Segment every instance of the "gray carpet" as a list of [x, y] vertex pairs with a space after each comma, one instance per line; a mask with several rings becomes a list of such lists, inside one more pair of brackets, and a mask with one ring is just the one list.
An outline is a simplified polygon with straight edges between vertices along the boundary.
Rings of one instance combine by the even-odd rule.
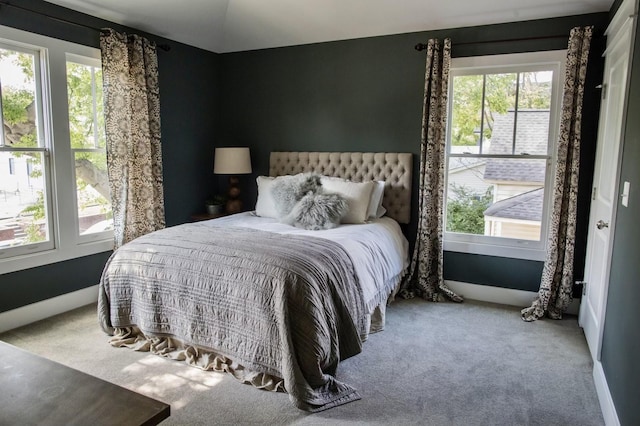
[[92, 305], [0, 335], [0, 339], [40, 355], [170, 404], [172, 415], [162, 425], [270, 424], [323, 425], [327, 424], [470, 425], [603, 425], [592, 376], [592, 364], [583, 334], [574, 316], [557, 322], [547, 319], [531, 323], [523, 323], [516, 308], [470, 301], [463, 304], [443, 303], [436, 304], [414, 299], [396, 301], [388, 307], [386, 331], [372, 335], [365, 344], [363, 353], [342, 363], [338, 372], [338, 378], [354, 386], [361, 392], [362, 400], [312, 415], [301, 411], [291, 405], [286, 394], [262, 391], [240, 383], [228, 375], [203, 371], [153, 355], [110, 347], [97, 324], [96, 307]]

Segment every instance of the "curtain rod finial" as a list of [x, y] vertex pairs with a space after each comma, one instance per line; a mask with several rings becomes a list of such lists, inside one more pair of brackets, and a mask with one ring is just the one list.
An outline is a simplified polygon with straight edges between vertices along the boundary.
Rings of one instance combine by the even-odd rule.
[[419, 43], [414, 46], [414, 50], [421, 51], [427, 48], [427, 45], [423, 43]]

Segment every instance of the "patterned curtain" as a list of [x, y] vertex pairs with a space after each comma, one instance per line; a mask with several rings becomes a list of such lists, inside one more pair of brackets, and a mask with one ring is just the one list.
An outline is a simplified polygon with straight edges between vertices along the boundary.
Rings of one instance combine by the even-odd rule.
[[107, 164], [111, 192], [114, 222], [115, 244], [116, 248], [140, 236], [165, 226], [162, 166], [157, 51], [154, 43], [139, 36], [122, 34], [110, 29], [101, 31], [100, 41], [103, 75], [105, 113]]
[[443, 278], [443, 245], [442, 241], [443, 229], [444, 169], [446, 142], [446, 134], [449, 72], [451, 59], [451, 39], [445, 39], [442, 45], [438, 39], [430, 39], [427, 46], [425, 81], [423, 105], [419, 185], [419, 213], [417, 235], [409, 272], [401, 296], [409, 299], [416, 294], [430, 301], [440, 301], [446, 298], [460, 303], [463, 299], [445, 285]]
[[538, 296], [531, 306], [522, 310], [522, 318], [526, 321], [534, 321], [547, 314], [549, 318], [560, 319], [572, 301], [573, 269], [580, 153], [582, 109], [584, 88], [590, 44], [593, 26], [583, 28], [577, 27], [571, 30], [568, 47], [563, 97], [560, 133], [557, 150], [557, 159], [552, 212], [550, 220], [547, 253]]

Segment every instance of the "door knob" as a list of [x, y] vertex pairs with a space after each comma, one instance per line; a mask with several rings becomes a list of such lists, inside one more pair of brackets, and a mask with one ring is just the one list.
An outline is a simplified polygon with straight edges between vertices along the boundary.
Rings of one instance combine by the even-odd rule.
[[601, 229], [606, 228], [610, 225], [608, 223], [603, 221], [604, 220], [600, 220], [596, 223], [596, 227], [601, 230]]

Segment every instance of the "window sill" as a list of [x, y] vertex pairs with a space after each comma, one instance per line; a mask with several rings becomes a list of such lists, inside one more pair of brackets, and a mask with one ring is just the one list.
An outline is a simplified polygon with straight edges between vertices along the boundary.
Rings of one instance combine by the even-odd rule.
[[111, 239], [91, 242], [81, 243], [71, 248], [60, 248], [10, 257], [0, 260], [0, 274], [3, 274], [28, 269], [90, 255], [113, 250], [114, 243], [112, 237]]
[[515, 244], [511, 246], [491, 244], [484, 244], [475, 242], [449, 241], [444, 240], [443, 249], [449, 251], [491, 256], [537, 261], [545, 261], [546, 255], [546, 251], [542, 249], [527, 247], [520, 247]]

